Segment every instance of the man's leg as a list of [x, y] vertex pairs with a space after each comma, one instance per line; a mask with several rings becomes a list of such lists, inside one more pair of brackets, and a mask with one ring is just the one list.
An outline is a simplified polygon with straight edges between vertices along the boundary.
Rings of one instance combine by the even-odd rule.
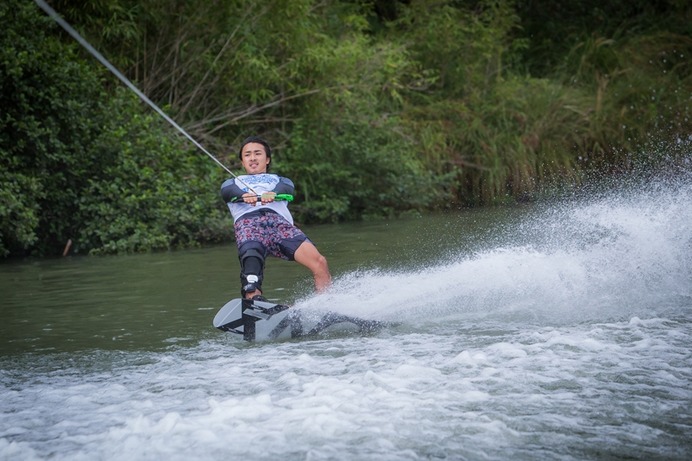
[[320, 254], [314, 244], [307, 240], [300, 244], [294, 255], [295, 261], [308, 268], [313, 273], [315, 286], [317, 292], [324, 292], [331, 284], [331, 277], [326, 258]]
[[264, 262], [266, 255], [266, 250], [261, 243], [254, 241], [247, 241], [241, 245], [238, 251], [241, 268], [241, 272], [240, 276], [241, 282], [241, 296], [247, 299], [251, 299], [255, 296], [262, 294], [261, 288], [263, 277]]

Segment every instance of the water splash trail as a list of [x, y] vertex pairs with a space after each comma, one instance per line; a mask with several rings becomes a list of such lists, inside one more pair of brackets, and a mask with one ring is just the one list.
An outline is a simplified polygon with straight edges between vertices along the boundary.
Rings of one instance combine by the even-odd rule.
[[548, 206], [533, 212], [489, 248], [474, 254], [457, 254], [437, 265], [414, 270], [353, 272], [339, 278], [331, 293], [299, 301], [298, 306], [309, 309], [327, 305], [329, 309], [363, 317], [417, 323], [421, 318], [434, 322], [467, 321], [473, 319], [495, 319], [503, 322], [524, 321], [553, 324], [657, 316], [692, 309], [692, 180], [679, 179], [671, 182], [657, 181], [649, 183], [635, 191], [608, 192], [582, 201]]

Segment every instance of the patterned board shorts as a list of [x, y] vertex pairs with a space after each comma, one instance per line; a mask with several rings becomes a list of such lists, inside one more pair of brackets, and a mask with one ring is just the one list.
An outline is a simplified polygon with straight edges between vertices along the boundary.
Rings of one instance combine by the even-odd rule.
[[259, 211], [250, 213], [238, 219], [234, 225], [235, 236], [238, 248], [245, 243], [252, 241], [261, 243], [272, 256], [290, 261], [294, 260], [294, 254], [297, 249], [307, 238], [303, 232], [277, 213], [270, 211]]

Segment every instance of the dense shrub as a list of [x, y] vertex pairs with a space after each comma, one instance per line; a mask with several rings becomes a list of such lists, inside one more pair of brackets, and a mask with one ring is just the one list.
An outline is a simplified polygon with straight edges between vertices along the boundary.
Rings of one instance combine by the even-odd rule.
[[0, 194], [0, 254], [20, 254], [34, 249], [40, 253], [54, 253], [74, 234], [80, 198], [89, 176], [99, 169], [88, 146], [101, 130], [99, 124], [103, 116], [101, 105], [104, 89], [99, 74], [77, 57], [75, 45], [67, 46], [51, 33], [52, 21], [39, 14], [33, 2], [9, 1], [0, 5], [0, 77]]
[[230, 238], [231, 230], [227, 217], [228, 212], [219, 198], [219, 188], [224, 172], [203, 155], [193, 150], [187, 140], [171, 135], [169, 128], [156, 114], [138, 115], [141, 104], [131, 93], [121, 89], [111, 101], [107, 111], [112, 114], [93, 146], [96, 155], [101, 159], [98, 174], [90, 179], [79, 202], [79, 217], [82, 224], [76, 234], [75, 250], [96, 253], [120, 253], [195, 246], [202, 242], [217, 241]]

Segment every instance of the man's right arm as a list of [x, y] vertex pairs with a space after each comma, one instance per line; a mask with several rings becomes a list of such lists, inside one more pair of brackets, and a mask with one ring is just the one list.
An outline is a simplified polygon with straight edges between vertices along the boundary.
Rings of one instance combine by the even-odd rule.
[[236, 183], [234, 179], [228, 179], [222, 184], [221, 189], [221, 195], [225, 203], [229, 203], [234, 202], [239, 200], [246, 191], [242, 190]]

